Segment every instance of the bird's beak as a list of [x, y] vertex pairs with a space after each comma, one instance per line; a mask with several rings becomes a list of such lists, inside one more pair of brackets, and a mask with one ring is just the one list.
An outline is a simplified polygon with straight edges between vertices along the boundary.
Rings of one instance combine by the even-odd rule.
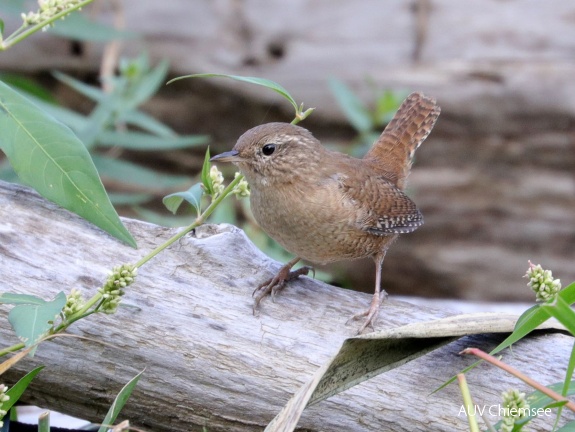
[[235, 150], [231, 150], [212, 157], [209, 161], [228, 162], [239, 162], [244, 161], [242, 160], [244, 159], [239, 156], [239, 152]]

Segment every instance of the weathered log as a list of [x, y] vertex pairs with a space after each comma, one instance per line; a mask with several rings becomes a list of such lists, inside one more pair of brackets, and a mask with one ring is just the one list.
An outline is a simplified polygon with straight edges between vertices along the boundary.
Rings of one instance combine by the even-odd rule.
[[[27, 402], [99, 422], [122, 385], [145, 367], [145, 372], [121, 416], [153, 431], [191, 431], [206, 426], [209, 431], [243, 431], [263, 429], [293, 394], [356, 330], [356, 325], [345, 322], [355, 312], [367, 306], [371, 296], [334, 287], [306, 277], [292, 283], [273, 302], [264, 300], [260, 314], [252, 316], [252, 288], [280, 266], [253, 247], [241, 230], [229, 225], [205, 225], [169, 248], [140, 269], [138, 279], [127, 291], [123, 307], [113, 316], [91, 316], [73, 325], [70, 332], [89, 339], [61, 338], [41, 344], [34, 358], [23, 360], [0, 379], [8, 385], [36, 365], [47, 365], [22, 398]], [[72, 214], [53, 205], [26, 188], [0, 182], [0, 271], [3, 291], [33, 294], [48, 298], [76, 286], [90, 296], [103, 281], [109, 268], [120, 263], [134, 262], [173, 234], [175, 230], [133, 220], [123, 219], [139, 243], [139, 251], [123, 245]], [[465, 338], [306, 409], [299, 425], [303, 430], [366, 431], [376, 430], [435, 431], [466, 430], [466, 418], [460, 413], [461, 397], [455, 385], [430, 396], [430, 392], [474, 360], [455, 355], [463, 348], [471, 345], [490, 350], [502, 337], [489, 335]], [[560, 334], [542, 334], [518, 343], [505, 360], [541, 382], [550, 383], [562, 380], [562, 368], [549, 366], [549, 359], [568, 358], [573, 338]], [[511, 386], [526, 388], [500, 371], [483, 365], [467, 375], [478, 404], [497, 405], [500, 392]], [[390, 299], [385, 305], [377, 327], [389, 327], [446, 316], [446, 312], [411, 305]], [[18, 342], [6, 320], [7, 308], [1, 307], [0, 343], [4, 346]]]
[[[443, 112], [432, 134], [416, 155], [416, 163], [410, 181], [410, 192], [423, 213], [427, 224], [411, 236], [405, 236], [388, 254], [384, 268], [384, 284], [390, 292], [490, 301], [532, 300], [520, 279], [528, 259], [544, 264], [565, 281], [575, 280], [571, 257], [575, 254], [575, 141], [573, 132], [575, 121], [575, 64], [570, 60], [575, 36], [573, 3], [556, 0], [535, 4], [529, 0], [460, 2], [456, 0], [377, 1], [345, 2], [294, 0], [287, 3], [227, 0], [207, 3], [173, 0], [167, 4], [146, 0], [125, 0], [122, 4], [127, 29], [141, 34], [152, 59], [169, 58], [173, 75], [206, 72], [218, 72], [264, 77], [282, 83], [299, 101], [318, 109], [304, 124], [324, 142], [345, 142], [342, 132], [343, 115], [326, 83], [332, 75], [349, 84], [366, 101], [373, 101], [372, 87], [366, 84], [367, 76], [380, 88], [423, 91], [437, 98]], [[181, 132], [208, 133], [229, 149], [241, 133], [264, 120], [290, 120], [291, 113], [282, 115], [270, 108], [270, 102], [279, 103], [279, 95], [260, 88], [223, 79], [180, 81], [166, 87], [146, 108]], [[36, 73], [56, 68], [73, 72], [98, 73], [103, 47], [101, 43], [74, 42], [45, 33], [38, 34], [0, 55], [0, 69]], [[98, 20], [109, 23], [111, 14], [100, 1], [85, 11]], [[363, 275], [373, 273], [371, 259], [364, 272], [350, 272], [355, 286], [373, 286]], [[138, 54], [142, 42], [126, 39], [123, 54]], [[20, 26], [19, 14], [5, 19], [7, 31]], [[66, 99], [67, 90], [59, 88], [60, 99]]]

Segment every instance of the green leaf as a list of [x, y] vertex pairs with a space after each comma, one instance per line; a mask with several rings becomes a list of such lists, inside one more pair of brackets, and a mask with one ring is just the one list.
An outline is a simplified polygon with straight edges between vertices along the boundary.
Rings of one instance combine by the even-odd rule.
[[[153, 96], [163, 84], [168, 73], [169, 67], [169, 62], [165, 60], [157, 65], [153, 70], [147, 71], [144, 75], [134, 82], [129, 82], [132, 86], [128, 95], [124, 95], [126, 106], [124, 109], [132, 109], [145, 102]], [[142, 57], [139, 58], [143, 63]]]
[[[528, 309], [520, 316], [515, 325], [514, 330], [509, 336], [494, 349], [489, 354], [493, 355], [512, 345], [527, 335], [547, 321], [551, 317], [550, 313], [539, 305], [535, 305]], [[569, 285], [559, 292], [558, 296], [569, 304], [575, 303], [575, 281]], [[444, 388], [456, 379], [456, 376], [453, 376], [439, 387], [432, 392], [434, 393]], [[477, 361], [462, 371], [464, 374], [481, 363], [481, 361]]]
[[0, 42], [2, 38], [3, 40], [3, 35], [5, 26], [4, 22], [1, 18], [0, 21]]
[[85, 128], [88, 123], [87, 117], [76, 112], [68, 109], [61, 106], [46, 102], [35, 97], [27, 95], [30, 100], [42, 110], [56, 119], [69, 127], [73, 130], [77, 132]]
[[575, 311], [573, 311], [568, 303], [567, 303], [562, 297], [558, 296], [553, 303], [542, 303], [540, 308], [555, 318], [564, 325], [571, 334], [571, 335], [575, 336]]
[[32, 186], [43, 196], [86, 219], [121, 240], [132, 246], [136, 246], [135, 240], [122, 224], [108, 197], [88, 152], [84, 146], [67, 126], [63, 125], [6, 85], [0, 81], [0, 147], [9, 159], [12, 166], [22, 181]]
[[210, 151], [209, 146], [206, 151], [204, 160], [201, 173], [201, 180], [204, 187], [204, 190], [207, 195], [213, 195], [214, 192], [212, 179], [210, 175], [211, 166], [210, 157]]
[[9, 321], [19, 338], [29, 347], [37, 343], [39, 339], [45, 335], [52, 328], [54, 320], [62, 310], [66, 303], [66, 296], [64, 292], [60, 292], [54, 299], [54, 300], [40, 304], [21, 304], [14, 307], [10, 312], [8, 317]]
[[180, 206], [184, 200], [190, 203], [195, 208], [198, 215], [200, 214], [201, 210], [201, 199], [204, 194], [204, 190], [201, 183], [197, 183], [191, 187], [186, 191], [182, 192], [178, 192], [165, 196], [162, 201], [165, 206], [175, 215]]
[[97, 432], [106, 432], [109, 428], [116, 420], [120, 412], [126, 403], [133, 391], [137, 383], [144, 371], [142, 371], [129, 381], [122, 389], [118, 394], [115, 399], [107, 414], [102, 423], [102, 425]]
[[209, 141], [209, 137], [205, 135], [198, 135], [167, 137], [161, 137], [139, 132], [125, 131], [104, 131], [97, 135], [97, 141], [99, 145], [120, 147], [126, 149], [145, 151], [169, 150], [187, 148], [204, 145]]
[[26, 294], [8, 293], [2, 293], [0, 296], [0, 304], [15, 304], [13, 305], [24, 304], [41, 305], [47, 302], [41, 298], [31, 295]]
[[[548, 396], [544, 394], [539, 391], [535, 391], [527, 396], [527, 400], [531, 407], [537, 408], [543, 408], [555, 403], [556, 401]], [[563, 388], [563, 383], [559, 382], [546, 386], [555, 392], [560, 393]], [[563, 396], [569, 396], [575, 394], [575, 382], [570, 382]]]
[[402, 101], [407, 95], [402, 92], [401, 95], [395, 92], [387, 90], [382, 93], [376, 100], [376, 107], [374, 115], [374, 120], [377, 125], [381, 126], [390, 122], [393, 117], [398, 109]]
[[170, 128], [146, 113], [136, 110], [129, 110], [118, 114], [118, 120], [127, 124], [138, 127], [142, 130], [161, 137], [173, 137], [178, 135]]
[[364, 133], [372, 129], [373, 126], [371, 116], [369, 112], [359, 98], [342, 82], [334, 78], [330, 78], [328, 84], [333, 94], [342, 110], [353, 127], [360, 133]]
[[93, 160], [103, 179], [110, 179], [126, 185], [131, 185], [139, 187], [148, 192], [160, 192], [166, 189], [180, 187], [189, 183], [190, 179], [185, 176], [169, 175], [151, 170], [127, 161], [120, 160], [98, 155], [93, 155]]
[[[524, 337], [546, 321], [551, 317], [549, 310], [542, 308], [542, 305], [535, 305], [523, 313], [518, 320], [515, 326], [513, 333], [494, 349], [489, 353], [492, 355], [497, 353]], [[558, 297], [568, 304], [573, 304], [575, 301], [575, 282], [569, 285], [559, 292]]]
[[70, 76], [60, 72], [55, 71], [51, 74], [61, 82], [67, 85], [81, 94], [96, 102], [100, 102], [109, 96], [98, 87], [89, 85]]
[[247, 77], [225, 74], [205, 73], [203, 74], [195, 74], [178, 77], [167, 82], [170, 84], [181, 79], [192, 78], [200, 78], [219, 77], [228, 78], [239, 81], [253, 84], [265, 87], [274, 91], [279, 94], [291, 103], [297, 113], [300, 110], [297, 103], [285, 88], [279, 84], [273, 81], [267, 79], [255, 77]]
[[2, 404], [2, 410], [8, 411], [20, 398], [26, 389], [34, 378], [45, 366], [40, 366], [27, 373], [24, 377], [23, 377], [5, 393], [11, 398]]

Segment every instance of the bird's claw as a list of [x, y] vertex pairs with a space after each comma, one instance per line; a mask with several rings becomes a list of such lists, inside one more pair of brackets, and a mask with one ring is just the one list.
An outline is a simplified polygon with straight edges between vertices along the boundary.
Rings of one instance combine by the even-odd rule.
[[273, 302], [275, 298], [276, 293], [283, 289], [286, 283], [302, 275], [307, 275], [311, 269], [313, 272], [315, 278], [315, 269], [305, 266], [291, 272], [289, 267], [287, 265], [282, 267], [276, 275], [272, 278], [259, 285], [252, 293], [252, 297], [254, 297], [253, 313], [255, 315], [260, 303], [265, 296], [270, 295]]
[[347, 325], [350, 321], [354, 321], [364, 317], [366, 317], [364, 322], [357, 332], [356, 334], [359, 335], [368, 327], [375, 331], [374, 325], [377, 319], [381, 304], [387, 299], [388, 295], [385, 290], [381, 290], [383, 291], [375, 293], [370, 304], [369, 309], [365, 311], [352, 316], [346, 323]]

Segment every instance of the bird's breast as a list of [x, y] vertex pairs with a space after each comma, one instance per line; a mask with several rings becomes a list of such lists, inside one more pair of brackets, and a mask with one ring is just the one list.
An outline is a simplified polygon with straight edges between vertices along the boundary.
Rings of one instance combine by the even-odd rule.
[[370, 256], [380, 251], [385, 243], [393, 240], [393, 236], [387, 237], [375, 236], [360, 229], [356, 222], [358, 209], [354, 207], [354, 203], [344, 199], [336, 183], [326, 183], [320, 184], [268, 186], [256, 185], [251, 190], [250, 202], [253, 214], [264, 231], [290, 252], [308, 261], [316, 263], [324, 263]]

